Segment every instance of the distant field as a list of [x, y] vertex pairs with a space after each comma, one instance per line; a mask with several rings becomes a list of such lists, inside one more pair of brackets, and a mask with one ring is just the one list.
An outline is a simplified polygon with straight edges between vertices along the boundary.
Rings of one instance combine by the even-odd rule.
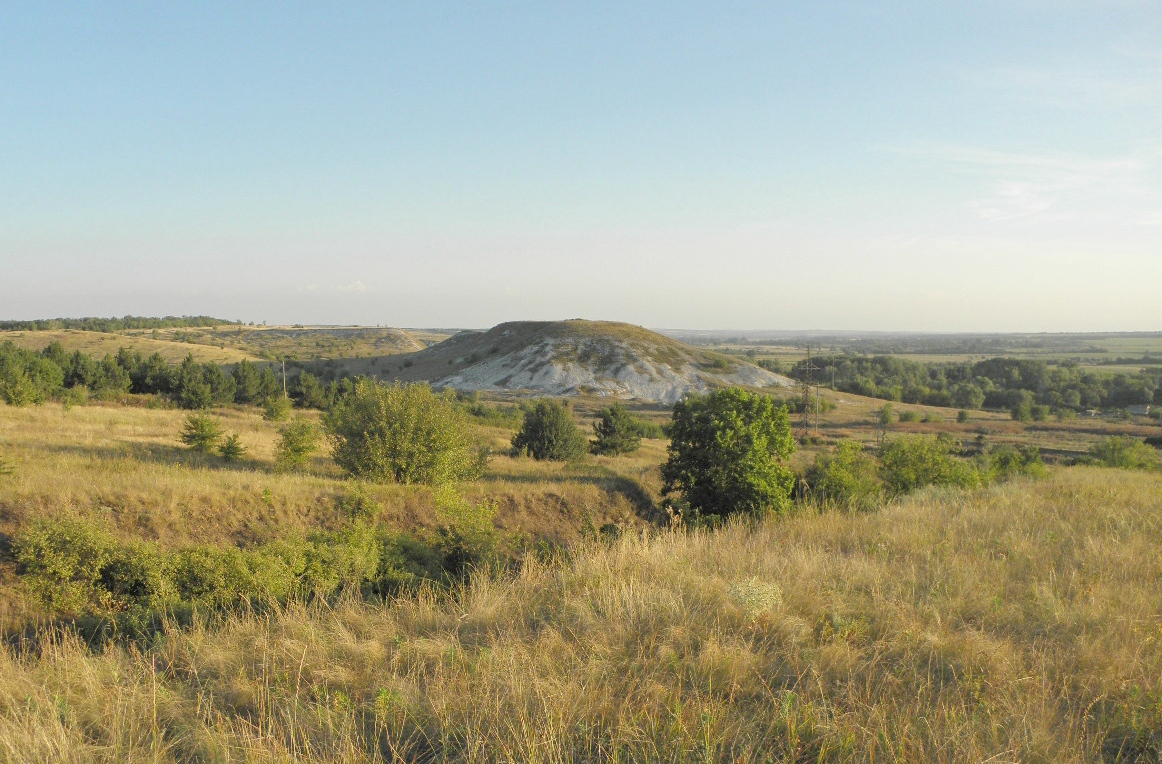
[[157, 351], [169, 363], [180, 363], [188, 354], [192, 354], [196, 361], [229, 364], [245, 359], [255, 359], [254, 355], [240, 348], [199, 343], [185, 343], [159, 332], [156, 338], [148, 331], [137, 333], [110, 333], [75, 330], [46, 330], [42, 331], [16, 331], [0, 332], [0, 342], [10, 341], [18, 347], [35, 350], [41, 350], [52, 342], [60, 342], [68, 352], [79, 350], [98, 359], [107, 354], [115, 354], [122, 347], [138, 351], [147, 356]]
[[[809, 344], [812, 354], [835, 354], [847, 352], [872, 355], [892, 355], [916, 361], [937, 363], [970, 362], [1000, 356], [1051, 361], [1074, 361], [1098, 373], [1132, 373], [1143, 367], [1139, 359], [1150, 355], [1155, 364], [1162, 363], [1162, 333], [1025, 335], [1021, 334], [975, 335], [870, 335], [811, 333], [800, 336], [760, 337], [733, 336], [726, 332], [688, 333], [674, 332], [671, 336], [705, 347], [738, 354], [753, 354], [753, 360], [776, 360], [788, 366], [804, 358]], [[1117, 359], [1132, 359], [1117, 365]]]
[[153, 336], [170, 341], [231, 348], [257, 358], [272, 360], [288, 359], [307, 360], [349, 358], [362, 358], [412, 352], [424, 348], [424, 342], [402, 329], [374, 327], [318, 327], [296, 326], [284, 327], [222, 326], [214, 328], [180, 328], [130, 332], [135, 336]]

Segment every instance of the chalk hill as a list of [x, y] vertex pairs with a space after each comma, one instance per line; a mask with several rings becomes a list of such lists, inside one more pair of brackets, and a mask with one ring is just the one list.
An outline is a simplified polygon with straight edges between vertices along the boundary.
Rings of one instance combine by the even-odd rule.
[[548, 322], [506, 322], [483, 332], [465, 331], [420, 352], [392, 357], [379, 376], [404, 381], [427, 381], [436, 386], [461, 390], [522, 391], [550, 395], [594, 394], [671, 403], [690, 391], [700, 392], [726, 385], [742, 385], [758, 387], [789, 386], [792, 381], [734, 357], [697, 349], [643, 328], [623, 323], [573, 320]]

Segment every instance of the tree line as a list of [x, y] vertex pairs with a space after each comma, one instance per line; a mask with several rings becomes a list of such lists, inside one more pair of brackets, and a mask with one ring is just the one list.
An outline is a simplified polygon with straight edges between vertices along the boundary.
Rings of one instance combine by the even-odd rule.
[[[1034, 407], [1044, 407], [1049, 411], [1115, 410], [1138, 404], [1162, 404], [1162, 369], [1144, 369], [1135, 374], [1104, 375], [1086, 371], [1074, 362], [1049, 363], [1044, 361], [1001, 357], [972, 362], [926, 363], [888, 356], [863, 356], [834, 355], [812, 358], [812, 379], [825, 384], [834, 383], [836, 390], [900, 402], [971, 409], [985, 408], [1011, 411], [1021, 419], [1027, 413], [1036, 413]], [[788, 374], [799, 381], [808, 378], [806, 360], [795, 363]]]
[[[0, 345], [0, 400], [10, 405], [35, 404], [80, 393], [101, 398], [111, 398], [130, 393], [164, 396], [183, 409], [202, 409], [225, 404], [260, 404], [283, 395], [283, 381], [271, 366], [259, 366], [244, 359], [228, 370], [211, 362], [199, 363], [190, 354], [179, 364], [170, 364], [158, 352], [148, 356], [125, 348], [98, 359], [79, 351], [67, 352], [59, 342], [52, 342], [40, 352], [19, 348], [9, 341]], [[340, 395], [354, 387], [351, 379], [334, 380], [328, 386], [309, 372], [302, 371], [289, 379], [286, 389], [287, 396], [299, 407], [327, 409]]]
[[140, 317], [128, 315], [120, 318], [100, 318], [96, 317], [76, 318], [58, 318], [23, 321], [16, 320], [0, 321], [0, 331], [39, 331], [72, 329], [107, 333], [134, 329], [150, 329], [212, 327], [220, 325], [240, 325], [242, 321], [233, 321], [206, 316], [194, 316]]

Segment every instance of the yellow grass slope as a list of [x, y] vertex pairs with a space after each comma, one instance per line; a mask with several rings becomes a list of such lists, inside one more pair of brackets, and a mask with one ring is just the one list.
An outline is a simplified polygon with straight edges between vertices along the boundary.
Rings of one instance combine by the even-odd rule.
[[244, 359], [254, 359], [254, 355], [241, 349], [230, 347], [218, 347], [206, 344], [196, 344], [164, 339], [155, 339], [146, 334], [135, 335], [77, 330], [45, 330], [41, 331], [14, 331], [0, 332], [0, 342], [10, 341], [18, 347], [39, 351], [53, 342], [58, 342], [70, 353], [78, 350], [99, 359], [108, 354], [116, 354], [121, 347], [140, 352], [145, 357], [158, 352], [168, 363], [178, 363], [191, 353], [196, 361], [223, 364], [232, 364]]
[[299, 607], [171, 632], [149, 646], [111, 648], [96, 656], [68, 636], [25, 653], [11, 647], [0, 655], [0, 759], [8, 761], [574, 761], [800, 761], [1021, 762], [1155, 761], [1162, 741], [1162, 479], [1155, 475], [1071, 468], [1039, 483], [1019, 483], [974, 493], [926, 493], [866, 516], [808, 515], [715, 533], [680, 533], [586, 548], [558, 563], [530, 565], [514, 577], [481, 576], [451, 597], [423, 593], [383, 605], [347, 601], [332, 607]]

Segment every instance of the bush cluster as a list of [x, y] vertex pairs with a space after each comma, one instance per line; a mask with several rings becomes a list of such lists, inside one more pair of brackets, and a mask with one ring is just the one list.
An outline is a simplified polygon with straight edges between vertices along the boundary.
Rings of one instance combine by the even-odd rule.
[[218, 545], [192, 545], [169, 551], [149, 542], [120, 542], [95, 524], [76, 520], [40, 520], [19, 533], [13, 544], [19, 574], [27, 587], [52, 613], [65, 615], [130, 616], [130, 620], [165, 611], [179, 613], [194, 607], [218, 609], [285, 601], [292, 598], [327, 598], [346, 588], [369, 594], [387, 594], [423, 581], [441, 582], [480, 558], [491, 552], [491, 514], [462, 501], [457, 506], [462, 515], [478, 512], [467, 521], [454, 517], [444, 535], [455, 543], [429, 542], [357, 520], [346, 530], [280, 539], [247, 549]]
[[590, 443], [590, 449], [594, 454], [607, 455], [616, 455], [636, 452], [640, 447], [642, 438], [638, 420], [621, 404], [615, 404], [599, 412], [598, 419], [594, 424], [595, 439]]
[[332, 445], [333, 457], [337, 464], [353, 476], [382, 482], [441, 484], [478, 475], [481, 469], [481, 450], [470, 438], [465, 417], [448, 396], [436, 395], [427, 384], [386, 385], [367, 380], [359, 380], [351, 393], [340, 398], [323, 417], [324, 427]]
[[664, 493], [680, 493], [684, 514], [687, 507], [695, 517], [715, 516], [720, 518], [734, 512], [757, 514], [770, 511], [781, 512], [788, 510], [795, 477], [783, 461], [795, 450], [787, 409], [769, 397], [729, 386], [708, 394], [687, 396], [675, 405], [671, 426], [668, 459], [661, 469]]
[[526, 454], [538, 460], [565, 461], [574, 461], [583, 457], [588, 452], [588, 443], [576, 424], [571, 412], [565, 404], [555, 400], [547, 399], [538, 401], [526, 412], [521, 429], [512, 439], [511, 443], [514, 453]]
[[1046, 472], [1038, 448], [1022, 446], [999, 446], [986, 451], [973, 460], [959, 458], [953, 454], [954, 443], [946, 437], [909, 436], [891, 440], [880, 449], [878, 458], [855, 441], [841, 441], [832, 453], [818, 454], [814, 464], [805, 472], [806, 495], [821, 506], [838, 508], [850, 511], [865, 511], [875, 508], [886, 498], [902, 495], [927, 486], [977, 487], [1018, 477], [1043, 478]]
[[1159, 466], [1158, 452], [1144, 441], [1135, 438], [1123, 436], [1109, 436], [1098, 441], [1089, 451], [1089, 457], [1101, 466], [1129, 469], [1151, 469]]

